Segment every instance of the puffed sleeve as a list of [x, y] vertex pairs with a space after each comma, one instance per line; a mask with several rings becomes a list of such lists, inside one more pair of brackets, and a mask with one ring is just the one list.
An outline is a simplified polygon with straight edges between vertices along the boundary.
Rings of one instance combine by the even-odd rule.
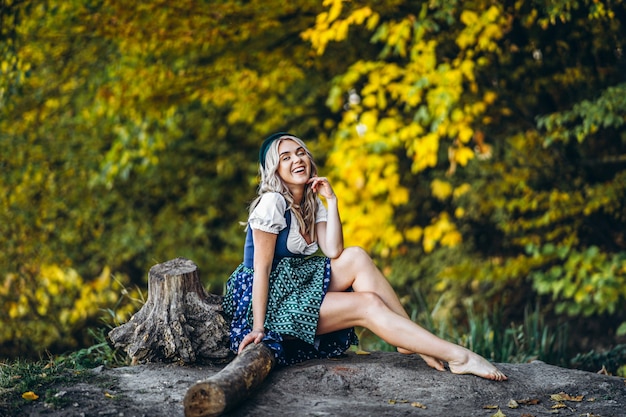
[[248, 221], [250, 228], [272, 233], [277, 234], [287, 226], [285, 218], [286, 202], [283, 196], [278, 193], [265, 193], [262, 196], [258, 204], [254, 209], [249, 217]]
[[317, 209], [315, 218], [315, 222], [317, 223], [322, 222], [326, 222], [328, 217], [327, 210], [323, 203], [322, 202], [318, 196], [317, 198]]

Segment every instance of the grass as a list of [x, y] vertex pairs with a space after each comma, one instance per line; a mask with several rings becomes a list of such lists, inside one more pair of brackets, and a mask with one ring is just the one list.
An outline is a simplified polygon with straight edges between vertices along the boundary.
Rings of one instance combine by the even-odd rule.
[[96, 343], [92, 346], [67, 354], [36, 361], [15, 360], [5, 363], [0, 363], [0, 415], [9, 415], [18, 411], [30, 401], [22, 396], [26, 393], [32, 392], [47, 404], [54, 406], [63, 406], [66, 400], [61, 396], [56, 396], [57, 392], [50, 387], [60, 383], [71, 384], [93, 379], [93, 374], [87, 371], [99, 366], [112, 366], [127, 365], [126, 359], [123, 354], [110, 347], [105, 338], [105, 329], [90, 332]]
[[566, 325], [554, 329], [546, 325], [540, 312], [539, 306], [532, 308], [528, 306], [525, 309], [523, 323], [511, 323], [506, 327], [502, 325], [497, 315], [493, 317], [479, 316], [468, 307], [468, 327], [463, 334], [455, 337], [465, 346], [487, 358], [497, 362], [522, 363], [534, 360], [539, 360], [556, 365], [566, 365], [568, 353], [567, 349], [568, 335], [568, 329]]

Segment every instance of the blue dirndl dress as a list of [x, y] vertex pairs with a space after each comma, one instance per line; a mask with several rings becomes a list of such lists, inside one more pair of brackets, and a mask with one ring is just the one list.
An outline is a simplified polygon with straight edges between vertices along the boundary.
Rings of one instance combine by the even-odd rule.
[[[273, 352], [279, 365], [290, 365], [310, 359], [336, 357], [342, 355], [350, 346], [359, 343], [354, 330], [350, 328], [323, 335], [316, 335], [320, 306], [329, 286], [331, 270], [330, 259], [322, 256], [306, 256], [293, 254], [287, 248], [287, 235], [290, 229], [291, 215], [290, 210], [285, 210], [286, 227], [278, 233], [274, 259], [269, 279], [269, 292], [265, 324], [266, 334], [263, 341]], [[227, 282], [223, 305], [224, 311], [231, 320], [230, 331], [230, 349], [236, 353], [244, 337], [251, 331], [253, 322], [252, 311], [253, 251], [252, 229], [248, 227], [244, 252], [244, 260], [231, 275]]]

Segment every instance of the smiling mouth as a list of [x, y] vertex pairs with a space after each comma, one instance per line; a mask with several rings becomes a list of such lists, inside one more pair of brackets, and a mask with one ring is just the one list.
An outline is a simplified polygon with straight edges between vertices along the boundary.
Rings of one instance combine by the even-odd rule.
[[306, 172], [304, 167], [299, 167], [301, 168], [298, 168], [294, 170], [293, 169], [293, 173], [297, 174]]

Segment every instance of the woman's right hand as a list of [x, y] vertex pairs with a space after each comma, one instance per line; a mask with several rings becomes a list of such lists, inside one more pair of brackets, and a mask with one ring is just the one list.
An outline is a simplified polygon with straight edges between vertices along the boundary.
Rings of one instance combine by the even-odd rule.
[[238, 353], [241, 353], [245, 347], [251, 343], [253, 343], [257, 344], [261, 342], [265, 336], [265, 334], [263, 330], [253, 330], [248, 334], [246, 335], [242, 341], [239, 346]]

